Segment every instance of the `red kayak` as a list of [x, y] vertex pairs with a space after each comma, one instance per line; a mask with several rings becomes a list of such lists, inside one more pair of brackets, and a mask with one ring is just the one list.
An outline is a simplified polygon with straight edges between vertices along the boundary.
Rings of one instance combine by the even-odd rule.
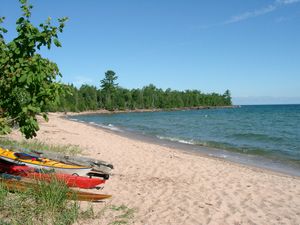
[[87, 189], [94, 188], [99, 185], [105, 183], [105, 180], [104, 180], [97, 178], [92, 178], [74, 175], [69, 174], [65, 174], [43, 171], [38, 171], [34, 168], [24, 165], [18, 165], [2, 160], [0, 162], [0, 171], [7, 173], [16, 175], [33, 179], [38, 180], [50, 181], [54, 179], [56, 179], [63, 182], [69, 187], [75, 187]]

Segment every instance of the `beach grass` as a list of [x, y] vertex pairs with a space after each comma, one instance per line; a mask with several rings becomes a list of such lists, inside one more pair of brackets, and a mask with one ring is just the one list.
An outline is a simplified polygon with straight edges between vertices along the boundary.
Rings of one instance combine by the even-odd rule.
[[115, 205], [112, 205], [108, 208], [116, 214], [113, 218], [115, 219], [108, 224], [112, 225], [116, 225], [127, 224], [134, 219], [134, 214], [136, 210], [127, 206], [123, 204], [119, 206]]
[[7, 148], [11, 150], [26, 150], [45, 151], [55, 152], [63, 154], [74, 155], [72, 156], [82, 153], [82, 149], [78, 148], [80, 147], [76, 145], [69, 145], [71, 144], [65, 145], [59, 145], [49, 144], [35, 140], [29, 140], [17, 141], [10, 139], [2, 137], [0, 137], [0, 146]]
[[16, 191], [12, 193], [6, 190], [5, 184], [0, 184], [0, 224], [10, 224], [14, 225], [21, 224], [27, 225], [40, 224], [73, 224], [78, 218], [80, 211], [79, 205], [77, 201], [69, 201], [67, 196], [68, 188], [64, 183], [54, 180], [50, 183], [42, 182], [37, 182], [37, 188], [28, 188], [28, 190], [20, 192]]

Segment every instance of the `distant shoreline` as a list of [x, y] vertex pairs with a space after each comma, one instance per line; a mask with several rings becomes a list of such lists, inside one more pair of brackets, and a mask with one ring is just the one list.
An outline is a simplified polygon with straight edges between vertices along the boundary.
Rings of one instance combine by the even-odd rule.
[[237, 105], [233, 105], [231, 106], [201, 106], [191, 107], [171, 108], [167, 109], [169, 108], [160, 109], [156, 108], [150, 109], [135, 109], [131, 110], [127, 109], [123, 110], [118, 110], [110, 111], [105, 109], [91, 110], [79, 112], [60, 112], [58, 113], [62, 113], [66, 115], [80, 115], [99, 114], [106, 114], [125, 113], [137, 113], [142, 112], [140, 113], [147, 112], [164, 112], [173, 111], [192, 110], [198, 110], [217, 109], [223, 109], [238, 108], [241, 106]]

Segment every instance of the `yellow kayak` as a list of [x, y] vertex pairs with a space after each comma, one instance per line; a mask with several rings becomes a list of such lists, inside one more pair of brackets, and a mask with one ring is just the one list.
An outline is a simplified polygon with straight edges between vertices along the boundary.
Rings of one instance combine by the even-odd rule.
[[57, 172], [72, 174], [81, 175], [79, 176], [84, 176], [91, 172], [92, 167], [80, 166], [81, 165], [68, 164], [53, 160], [45, 158], [41, 158], [22, 153], [18, 153], [10, 150], [8, 149], [4, 149], [0, 147], [0, 158], [7, 161], [19, 164], [23, 164], [40, 169], [53, 170], [53, 169]]

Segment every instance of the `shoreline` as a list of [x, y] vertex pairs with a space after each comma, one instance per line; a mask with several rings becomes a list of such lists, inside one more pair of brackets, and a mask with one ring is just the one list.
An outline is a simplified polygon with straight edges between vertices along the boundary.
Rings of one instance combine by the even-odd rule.
[[[144, 142], [162, 147], [167, 147], [175, 151], [178, 151], [185, 154], [193, 155], [199, 157], [204, 157], [225, 162], [232, 163], [238, 166], [245, 167], [257, 171], [261, 170], [268, 173], [275, 174], [282, 176], [289, 176], [300, 180], [300, 172], [296, 171], [291, 171], [289, 167], [286, 168], [284, 167], [275, 168], [275, 167], [271, 165], [271, 160], [261, 157], [254, 155], [250, 155], [233, 152], [223, 149], [219, 149], [211, 147], [193, 145], [161, 139], [131, 132], [122, 130], [115, 130], [107, 128], [86, 122], [82, 121], [77, 121], [67, 118], [67, 116], [61, 116], [62, 119], [70, 120], [77, 123], [81, 123], [112, 134], [123, 137], [138, 141]], [[250, 157], [254, 157], [250, 162], [245, 160]], [[230, 157], [221, 157], [225, 154]], [[255, 161], [256, 159], [260, 160], [260, 163]], [[267, 162], [269, 165], [262, 165]]]
[[[126, 130], [119, 130], [119, 128], [115, 127], [114, 128], [103, 126], [93, 123], [82, 121], [76, 119], [72, 119], [72, 116], [78, 116], [76, 115], [62, 115], [61, 118], [79, 123], [82, 123], [95, 128], [100, 129], [105, 132], [110, 132], [116, 135], [132, 139], [138, 141], [146, 142], [152, 144], [156, 144], [163, 147], [167, 147], [171, 148], [175, 150], [179, 150], [187, 154], [192, 154], [197, 155], [201, 157], [206, 157], [229, 162], [255, 169], [260, 169], [275, 173], [277, 173], [288, 176], [296, 177], [300, 178], [300, 169], [298, 165], [291, 164], [286, 161], [278, 159], [273, 159], [258, 155], [250, 154], [245, 154], [224, 149], [206, 146], [183, 143], [155, 137], [149, 136]], [[80, 115], [90, 115], [89, 113], [79, 114]], [[97, 114], [107, 114], [105, 113], [94, 113]], [[143, 111], [146, 112], [151, 112], [149, 111]]]
[[[101, 211], [106, 204], [121, 205], [123, 204], [135, 210], [135, 215], [131, 224], [300, 224], [300, 218], [298, 210], [300, 206], [300, 178], [260, 169], [252, 168], [220, 159], [216, 159], [182, 152], [181, 150], [120, 136], [106, 130], [93, 127], [87, 124], [72, 121], [62, 118], [63, 114], [49, 114], [50, 121], [41, 123], [41, 128], [38, 134], [37, 140], [49, 143], [79, 145], [89, 157], [98, 158], [112, 163], [115, 167], [112, 177], [105, 185], [104, 192], [114, 195], [112, 199], [104, 204], [94, 204], [94, 210]], [[90, 224], [108, 224], [113, 214], [100, 219], [95, 218]], [[21, 135], [15, 132], [9, 136], [13, 139], [21, 140]]]
[[201, 106], [191, 107], [171, 108], [166, 108], [158, 109], [160, 108], [144, 109], [134, 109], [132, 110], [128, 109], [122, 110], [118, 110], [110, 111], [105, 109], [91, 110], [79, 112], [50, 112], [53, 113], [57, 113], [67, 115], [72, 115], [70, 116], [77, 115], [84, 115], [103, 114], [107, 114], [126, 113], [134, 113], [153, 112], [164, 112], [173, 111], [192, 110], [198, 110], [217, 109], [236, 108], [241, 107], [238, 105], [234, 105], [230, 106]]

